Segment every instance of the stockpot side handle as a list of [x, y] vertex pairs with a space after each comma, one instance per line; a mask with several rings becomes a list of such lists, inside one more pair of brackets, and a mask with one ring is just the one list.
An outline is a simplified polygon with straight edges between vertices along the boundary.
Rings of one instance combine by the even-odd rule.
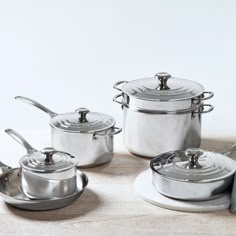
[[114, 127], [113, 126], [113, 131], [111, 133], [105, 134], [100, 134], [96, 132], [94, 132], [93, 137], [93, 139], [97, 139], [97, 137], [108, 137], [113, 136], [120, 133], [122, 130], [122, 128]]
[[116, 82], [113, 86], [113, 88], [119, 91], [121, 91], [123, 90], [119, 87], [118, 86], [129, 82], [127, 81], [120, 81]]
[[203, 101], [211, 99], [214, 95], [214, 93], [210, 91], [206, 91], [202, 93], [200, 98], [194, 98], [194, 100]]
[[34, 100], [30, 98], [22, 96], [16, 96], [15, 99], [18, 100], [22, 101], [31, 105], [38, 108], [43, 111], [45, 112], [52, 118], [57, 115], [58, 115], [58, 114], [52, 111], [46, 107]]
[[7, 129], [4, 131], [14, 139], [26, 149], [28, 154], [30, 154], [38, 151], [32, 147], [22, 136], [15, 131], [11, 129]]
[[77, 169], [77, 173], [81, 179], [82, 183], [82, 187], [83, 189], [87, 186], [89, 181], [87, 175], [78, 169], [78, 166]]
[[236, 151], [236, 144], [233, 144], [229, 149], [222, 153], [224, 155], [231, 157], [234, 152]]
[[123, 95], [121, 94], [117, 94], [119, 95], [116, 95], [113, 97], [113, 101], [117, 103], [122, 105], [123, 106], [124, 105], [123, 102], [118, 100], [119, 97], [123, 97]]
[[[203, 114], [211, 112], [214, 108], [215, 107], [209, 104], [204, 104], [199, 108], [202, 108], [201, 111], [193, 111], [193, 114]], [[207, 110], [204, 108], [208, 107], [208, 109]]]

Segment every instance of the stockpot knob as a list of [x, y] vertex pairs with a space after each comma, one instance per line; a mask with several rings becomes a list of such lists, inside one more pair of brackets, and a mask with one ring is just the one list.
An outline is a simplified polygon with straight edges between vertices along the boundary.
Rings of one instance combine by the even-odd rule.
[[198, 161], [199, 158], [202, 154], [203, 156], [203, 151], [201, 149], [197, 148], [190, 148], [186, 150], [185, 153], [189, 158], [189, 161], [185, 166], [186, 169], [198, 169], [202, 168], [202, 167]]
[[154, 76], [154, 77], [158, 79], [159, 81], [159, 85], [158, 89], [161, 90], [166, 90], [171, 89], [167, 86], [167, 82], [170, 77], [171, 79], [171, 75], [168, 73], [164, 72], [160, 72], [158, 73]]
[[90, 109], [84, 108], [79, 108], [74, 112], [77, 112], [79, 115], [79, 122], [84, 123], [84, 122], [88, 122], [88, 120], [86, 118], [87, 113], [91, 112], [88, 110]]

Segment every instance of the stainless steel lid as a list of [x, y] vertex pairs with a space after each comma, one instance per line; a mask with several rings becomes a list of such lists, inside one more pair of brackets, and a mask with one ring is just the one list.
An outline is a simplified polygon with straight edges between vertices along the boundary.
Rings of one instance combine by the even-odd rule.
[[122, 91], [129, 96], [133, 96], [138, 99], [146, 100], [151, 101], [174, 101], [190, 99], [201, 95], [204, 91], [204, 87], [200, 84], [191, 80], [175, 78], [169, 74], [164, 72], [159, 72], [154, 77], [135, 80], [125, 83], [122, 87]]
[[199, 182], [211, 182], [216, 181], [220, 179], [226, 178], [228, 176], [233, 174], [236, 170], [236, 166], [233, 160], [222, 154], [206, 151], [196, 148], [192, 148], [185, 151], [175, 151], [162, 154], [151, 161], [151, 167], [153, 171], [159, 174], [165, 178], [171, 179], [176, 181]]
[[74, 112], [62, 114], [57, 115], [52, 118], [50, 124], [53, 127], [66, 132], [90, 133], [92, 133], [105, 130], [110, 128], [115, 125], [115, 121], [114, 118], [108, 115], [103, 113], [91, 112], [86, 108], [79, 108]]
[[57, 151], [55, 149], [51, 148], [46, 148], [41, 151], [34, 151], [31, 153], [29, 153], [20, 159], [20, 164], [22, 168], [28, 170], [32, 172], [45, 173], [49, 173], [62, 172], [70, 169], [74, 166], [76, 162], [76, 158], [68, 153]]

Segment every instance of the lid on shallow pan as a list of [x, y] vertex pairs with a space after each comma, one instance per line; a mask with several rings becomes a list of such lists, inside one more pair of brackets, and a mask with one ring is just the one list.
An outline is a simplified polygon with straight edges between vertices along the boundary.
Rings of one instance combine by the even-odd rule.
[[102, 113], [95, 112], [91, 112], [86, 108], [79, 108], [74, 112], [62, 114], [57, 115], [52, 118], [50, 124], [53, 127], [62, 131], [68, 132], [87, 133], [92, 133], [106, 130], [114, 126], [116, 122], [114, 118], [106, 114]]
[[230, 158], [222, 154], [206, 151], [196, 148], [191, 148], [184, 151], [178, 151], [168, 152], [160, 155], [152, 160], [150, 165], [152, 170], [163, 177], [170, 179], [174, 181], [201, 182], [212, 182], [217, 180], [226, 178], [234, 173], [236, 168], [234, 161]]
[[133, 96], [138, 99], [153, 101], [174, 101], [190, 99], [201, 95], [204, 91], [204, 87], [200, 84], [196, 82], [190, 80], [171, 77], [171, 75], [165, 72], [159, 72], [154, 77], [150, 78], [139, 79], [127, 82], [122, 86], [122, 91], [129, 96]]

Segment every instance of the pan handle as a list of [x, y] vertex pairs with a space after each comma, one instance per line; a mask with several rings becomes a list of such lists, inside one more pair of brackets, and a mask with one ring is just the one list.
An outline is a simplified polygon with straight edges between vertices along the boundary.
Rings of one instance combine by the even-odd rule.
[[88, 184], [88, 178], [86, 174], [77, 169], [77, 172], [80, 177], [82, 181], [82, 188], [85, 188]]
[[127, 81], [120, 81], [116, 82], [113, 86], [113, 88], [119, 91], [122, 91], [122, 89], [118, 87], [119, 85], [124, 84], [129, 82]]
[[231, 157], [232, 155], [236, 150], [236, 144], [233, 144], [229, 149], [222, 153], [225, 155]]
[[28, 154], [30, 154], [34, 152], [37, 152], [37, 150], [32, 147], [22, 136], [15, 131], [11, 129], [7, 129], [4, 131], [14, 139], [26, 149]]
[[30, 98], [22, 96], [18, 96], [14, 98], [17, 100], [19, 100], [29, 104], [36, 107], [45, 112], [52, 118], [57, 115], [58, 115], [58, 114], [52, 111], [36, 101]]

